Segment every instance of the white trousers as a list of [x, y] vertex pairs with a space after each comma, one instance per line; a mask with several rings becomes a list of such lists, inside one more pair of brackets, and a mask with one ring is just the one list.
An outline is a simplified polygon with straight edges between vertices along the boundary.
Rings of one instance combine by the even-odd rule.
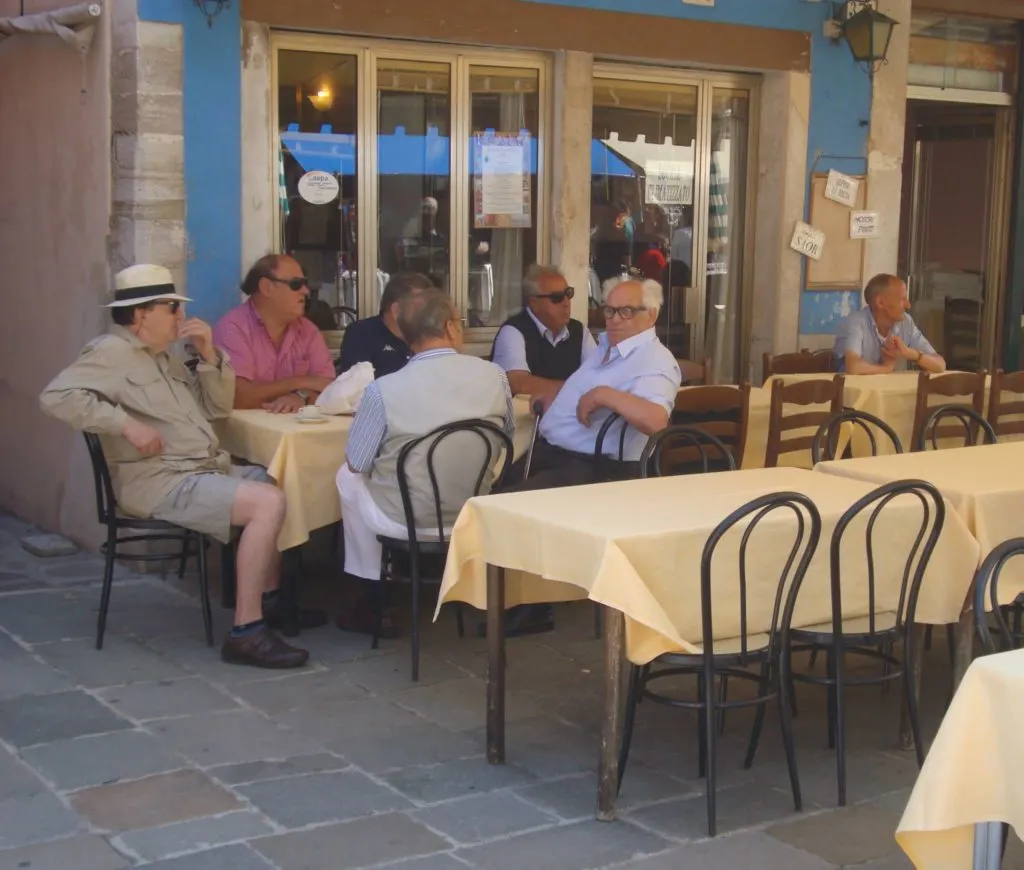
[[339, 471], [336, 479], [341, 501], [345, 551], [344, 570], [349, 574], [366, 579], [379, 580], [381, 564], [382, 548], [377, 539], [378, 534], [405, 540], [408, 536], [405, 524], [399, 524], [383, 513], [373, 499], [366, 485], [365, 475], [354, 473], [345, 462]]

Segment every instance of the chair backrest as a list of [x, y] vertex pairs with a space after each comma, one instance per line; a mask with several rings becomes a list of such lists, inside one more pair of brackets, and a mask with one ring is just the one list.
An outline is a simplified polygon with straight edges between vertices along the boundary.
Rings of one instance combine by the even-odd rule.
[[668, 427], [650, 438], [640, 457], [640, 478], [684, 475], [717, 471], [734, 471], [737, 467], [732, 453], [728, 446], [716, 437], [699, 427], [679, 425]]
[[[859, 499], [840, 518], [833, 532], [830, 544], [830, 586], [833, 635], [837, 644], [841, 642], [843, 618], [843, 572], [842, 555], [844, 540], [850, 532], [863, 534], [865, 562], [847, 563], [849, 582], [864, 582], [867, 604], [868, 636], [872, 639], [878, 632], [877, 616], [879, 611], [876, 584], [876, 560], [874, 548], [874, 531], [886, 509], [897, 499], [906, 498], [916, 499], [922, 506], [921, 521], [904, 564], [896, 609], [896, 629], [914, 621], [921, 583], [945, 521], [945, 504], [939, 491], [930, 483], [920, 480], [901, 480], [883, 485]], [[790, 619], [799, 589], [793, 588], [787, 607]], [[866, 524], [854, 523], [863, 515], [867, 515]], [[893, 627], [885, 622], [884, 631]]]
[[604, 447], [606, 441], [612, 429], [617, 425], [619, 426], [618, 437], [618, 450], [617, 457], [620, 464], [624, 459], [625, 438], [631, 423], [616, 413], [612, 413], [605, 421], [599, 430], [595, 444], [594, 461], [594, 483], [605, 482], [613, 478], [608, 472]]
[[683, 359], [676, 359], [681, 372], [683, 384], [688, 385], [707, 385], [711, 383], [712, 377], [712, 360], [708, 357], [699, 362]]
[[[768, 439], [766, 450], [765, 467], [776, 467], [780, 455], [799, 451], [810, 450], [815, 442], [817, 429], [843, 410], [843, 396], [845, 380], [841, 374], [829, 379], [815, 379], [787, 385], [781, 380], [775, 380], [772, 384]], [[820, 405], [828, 403], [828, 409], [785, 415], [784, 410], [786, 405]], [[785, 438], [786, 433], [807, 429], [814, 429], [816, 434], [806, 434]]]
[[672, 425], [684, 425], [698, 428], [714, 436], [728, 446], [732, 452], [736, 467], [742, 467], [748, 426], [750, 386], [747, 382], [737, 386], [702, 386], [682, 389], [677, 393], [675, 405], [670, 421]]
[[993, 374], [989, 396], [988, 419], [997, 437], [1017, 435], [1024, 434], [1024, 371], [1007, 373], [1000, 369]]
[[[771, 622], [769, 628], [769, 656], [774, 653], [778, 633], [785, 625], [783, 601], [787, 590], [800, 585], [819, 542], [821, 530], [821, 517], [814, 503], [805, 495], [794, 492], [779, 492], [764, 495], [754, 499], [733, 512], [714, 529], [704, 546], [701, 561], [701, 593], [703, 648], [706, 669], [711, 669], [713, 655], [714, 623], [712, 584], [716, 581], [711, 571], [715, 550], [726, 534], [752, 516], [744, 529], [739, 545], [738, 589], [735, 594], [713, 596], [721, 603], [727, 601], [738, 609], [738, 619], [741, 665], [746, 663], [749, 636], [748, 623], [748, 546], [755, 530], [766, 517], [778, 511], [792, 513], [795, 519], [793, 544], [784, 563], [776, 590]], [[764, 644], [757, 644], [756, 649], [762, 649]], [[723, 581], [720, 577], [717, 585], [722, 586]], [[755, 550], [753, 558], [760, 558]]]
[[108, 465], [105, 458], [99, 436], [93, 433], [85, 432], [83, 434], [89, 454], [93, 471], [98, 520], [102, 524], [107, 524], [116, 514], [117, 506]]
[[[935, 405], [961, 404], [970, 407], [979, 415], [983, 414], [986, 384], [986, 372], [980, 369], [977, 373], [953, 372], [937, 375], [923, 371], [919, 373], [911, 450], [922, 450], [924, 426]], [[932, 397], [938, 397], [945, 400], [960, 399], [959, 402], [944, 401], [937, 403], [930, 402]], [[952, 431], [951, 437], [956, 437], [957, 431]], [[940, 433], [940, 439], [947, 436]]]
[[763, 354], [763, 378], [766, 380], [774, 375], [827, 373], [835, 371], [834, 353], [831, 349], [812, 352], [806, 348], [797, 353], [789, 353], [774, 355], [767, 352]]
[[[1001, 573], [1007, 562], [1017, 556], [1024, 556], [1024, 536], [1006, 540], [991, 551], [976, 573], [974, 587], [974, 616], [976, 632], [986, 654], [1014, 649], [1018, 646], [1017, 640], [1006, 621], [1004, 609], [1000, 602], [998, 586]], [[995, 620], [1000, 646], [993, 638], [990, 625], [990, 617]]]
[[331, 309], [335, 322], [336, 329], [344, 329], [349, 325], [358, 321], [358, 314], [355, 309], [345, 306], [339, 306]]
[[[483, 419], [468, 419], [444, 425], [405, 444], [399, 452], [397, 467], [397, 478], [406, 521], [408, 540], [414, 544], [417, 540], [417, 518], [405, 466], [415, 450], [422, 445], [428, 445], [425, 460], [431, 488], [433, 515], [427, 522], [436, 521], [437, 541], [446, 540], [442, 492], [436, 469], [437, 450], [450, 438], [457, 438], [459, 456], [472, 463], [472, 439], [478, 440], [483, 446], [482, 460], [475, 478], [475, 485], [459, 495], [467, 499], [481, 494], [486, 480], [491, 489], [500, 488], [513, 461], [514, 448], [510, 437], [497, 425]], [[487, 481], [488, 475], [500, 460], [496, 473]], [[419, 524], [420, 530], [431, 527]], [[421, 524], [426, 518], [419, 518]]]
[[980, 443], [997, 444], [997, 437], [991, 426], [980, 413], [969, 407], [961, 405], [941, 405], [931, 409], [931, 413], [925, 422], [916, 445], [918, 451], [927, 451], [929, 442], [933, 450], [940, 449], [939, 442], [951, 439], [963, 439], [961, 444], [947, 446], [975, 446]]
[[885, 435], [890, 442], [896, 455], [904, 452], [902, 444], [896, 432], [884, 421], [869, 413], [852, 409], [846, 409], [833, 416], [819, 428], [812, 446], [812, 461], [815, 465], [821, 461], [829, 461], [837, 459], [839, 438], [844, 429], [861, 429], [867, 436], [872, 456], [878, 455], [876, 436], [873, 429], [877, 429]]

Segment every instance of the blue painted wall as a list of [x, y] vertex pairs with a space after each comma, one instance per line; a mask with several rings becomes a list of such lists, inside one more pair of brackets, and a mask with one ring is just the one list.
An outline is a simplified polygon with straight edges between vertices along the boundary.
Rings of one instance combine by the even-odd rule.
[[184, 153], [187, 248], [187, 289], [194, 301], [188, 312], [213, 322], [237, 302], [241, 253], [241, 145], [240, 141], [241, 81], [241, 36], [239, 2], [233, 2], [216, 17], [212, 28], [190, 0], [137, 0], [139, 17], [145, 20], [183, 25]]
[[[240, 32], [239, 2], [232, 2], [208, 29], [205, 17], [187, 0], [137, 0], [140, 19], [183, 24], [184, 37], [184, 83], [186, 222], [189, 243], [188, 290], [196, 301], [193, 312], [214, 320], [236, 302], [241, 253]], [[555, 0], [553, 4], [804, 31], [812, 35], [812, 102], [809, 137], [808, 173], [818, 154], [862, 158], [865, 154], [871, 98], [869, 79], [854, 63], [845, 45], [833, 45], [821, 31], [832, 5], [826, 0], [717, 0], [715, 7], [686, 6], [678, 0]], [[860, 305], [857, 293], [805, 292], [801, 302], [801, 333], [833, 332], [837, 312]], [[834, 168], [853, 173], [863, 172], [863, 162], [825, 158], [817, 163], [818, 172]], [[553, 0], [525, 0], [550, 4]]]

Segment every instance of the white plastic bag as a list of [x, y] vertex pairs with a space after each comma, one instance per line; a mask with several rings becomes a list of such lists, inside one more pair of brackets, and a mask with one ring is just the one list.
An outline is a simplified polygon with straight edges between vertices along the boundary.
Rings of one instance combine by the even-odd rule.
[[329, 415], [341, 415], [354, 414], [357, 410], [366, 387], [374, 380], [375, 373], [372, 364], [368, 362], [360, 362], [339, 376], [323, 390], [317, 400], [316, 405], [322, 413]]

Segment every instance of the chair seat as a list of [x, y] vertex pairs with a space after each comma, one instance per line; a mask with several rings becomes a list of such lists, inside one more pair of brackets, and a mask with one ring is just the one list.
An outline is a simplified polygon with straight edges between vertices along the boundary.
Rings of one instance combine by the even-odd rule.
[[[742, 653], [742, 641], [740, 637], [736, 637], [713, 641], [713, 656], [724, 658], [739, 658]], [[767, 653], [770, 639], [768, 633], [759, 633], [747, 636], [746, 644], [747, 656], [757, 657]], [[659, 660], [676, 663], [685, 663], [690, 662], [699, 663], [703, 657], [703, 650], [697, 646], [698, 652], [692, 654], [682, 653], [669, 653], [659, 656]]]
[[[842, 636], [856, 642], [859, 638], [869, 643], [871, 636], [870, 616], [865, 615], [842, 620]], [[833, 637], [833, 625], [831, 620], [826, 622], [791, 630], [791, 637], [796, 640], [804, 640], [814, 638]], [[895, 612], [888, 611], [876, 613], [874, 617], [875, 635], [894, 632], [897, 622]]]
[[159, 532], [174, 532], [186, 535], [195, 533], [183, 527], [167, 521], [150, 518], [141, 518], [123, 514], [119, 514], [114, 517], [114, 525], [118, 528], [144, 530]]
[[[418, 552], [425, 554], [446, 554], [448, 547], [448, 541], [438, 541], [435, 535], [425, 540], [417, 539]], [[408, 552], [412, 549], [411, 542], [406, 539], [378, 535], [377, 540], [383, 547]]]

